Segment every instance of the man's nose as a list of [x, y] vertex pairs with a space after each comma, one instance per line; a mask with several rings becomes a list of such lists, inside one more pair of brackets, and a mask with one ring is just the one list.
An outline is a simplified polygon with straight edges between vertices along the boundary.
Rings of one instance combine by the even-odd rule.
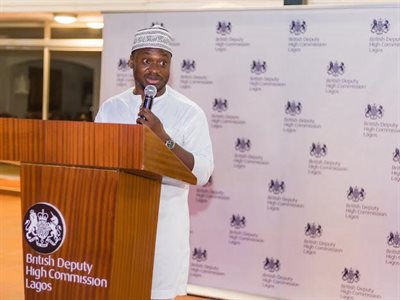
[[154, 63], [150, 64], [150, 65], [148, 69], [150, 73], [158, 73], [159, 71], [160, 66], [158, 64]]

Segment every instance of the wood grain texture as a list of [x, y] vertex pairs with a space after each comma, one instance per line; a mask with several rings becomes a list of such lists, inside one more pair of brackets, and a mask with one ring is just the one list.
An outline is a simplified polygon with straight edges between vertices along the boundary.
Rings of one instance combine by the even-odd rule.
[[[24, 300], [24, 289], [22, 253], [21, 224], [21, 198], [15, 194], [11, 195], [5, 194], [0, 191], [0, 214], [3, 218], [0, 218], [0, 284], [0, 300]], [[176, 297], [175, 300], [193, 300], [210, 299], [188, 296], [184, 297]], [[79, 299], [70, 299], [73, 300], [81, 300]], [[118, 300], [122, 298], [117, 298]]]
[[22, 119], [8, 119], [0, 118], [0, 160], [21, 161], [40, 161], [44, 159], [44, 136], [43, 125], [42, 121]]
[[[47, 257], [51, 256], [56, 262], [60, 259], [93, 264], [93, 269], [90, 274], [83, 271], [70, 272], [65, 268], [57, 266], [41, 266], [49, 273], [51, 269], [59, 272], [104, 279], [107, 279], [107, 287], [100, 287], [49, 278], [43, 278], [37, 281], [52, 283], [52, 292], [38, 292], [33, 289], [25, 288], [25, 298], [30, 300], [71, 299], [91, 299], [96, 300], [111, 299], [150, 299], [155, 240], [160, 192], [160, 181], [150, 179], [110, 170], [97, 170], [93, 169], [21, 164], [22, 190], [22, 216], [26, 213], [32, 205], [38, 202], [46, 202], [56, 206], [63, 215], [66, 227], [66, 237], [64, 243], [59, 250], [49, 255], [41, 255], [33, 250], [23, 238], [24, 270], [28, 264], [26, 258], [28, 253], [36, 256]], [[31, 281], [36, 279], [24, 273], [25, 280]], [[37, 264], [32, 266], [40, 268]]]
[[[55, 206], [63, 215], [66, 227], [66, 237], [64, 243], [59, 250], [50, 255], [55, 261], [61, 258], [66, 260], [93, 264], [93, 269], [90, 275], [94, 277], [110, 279], [112, 258], [113, 240], [117, 191], [118, 172], [99, 170], [23, 164], [21, 168], [22, 202], [22, 217], [32, 205], [38, 202], [46, 202]], [[39, 293], [32, 289], [25, 289], [25, 299], [107, 299], [108, 288], [96, 287], [65, 281], [45, 278], [37, 281], [52, 283], [52, 291]], [[24, 271], [26, 267], [26, 255], [29, 253], [36, 256], [49, 257], [49, 255], [40, 255], [31, 248], [23, 237]], [[52, 269], [64, 273], [71, 273], [66, 269], [61, 267], [55, 266], [43, 266], [48, 273]], [[89, 275], [85, 272], [73, 272], [78, 275]], [[31, 277], [24, 274], [25, 280], [35, 280]], [[35, 269], [41, 266], [34, 265]]]
[[119, 169], [134, 171], [138, 172], [143, 171], [143, 176], [157, 177], [165, 176], [184, 181], [192, 184], [196, 184], [196, 178], [191, 172], [176, 156], [172, 151], [168, 150], [158, 137], [148, 128], [140, 125], [108, 124], [101, 124], [85, 122], [61, 121], [50, 121], [15, 119], [0, 119], [0, 160], [7, 160], [31, 163]]
[[117, 215], [114, 234], [113, 266], [112, 271], [109, 299], [150, 299], [154, 256], [160, 192], [161, 185], [160, 181], [122, 173], [120, 173], [119, 178], [118, 201], [116, 211]]
[[[150, 294], [159, 201], [162, 175], [195, 184], [196, 178], [186, 167], [161, 141], [149, 128], [137, 125], [97, 124], [80, 122], [0, 119], [0, 160], [21, 161], [21, 181], [22, 215], [24, 216], [32, 205], [38, 202], [47, 202], [55, 206], [64, 216], [66, 228], [66, 238], [62, 247], [51, 255], [41, 255], [33, 250], [24, 239], [23, 243], [25, 282], [25, 297], [30, 300], [71, 299], [150, 299]], [[28, 287], [34, 279], [26, 273], [27, 267], [44, 270], [45, 276], [36, 280], [51, 283], [51, 292], [40, 292]], [[73, 262], [93, 264], [93, 269], [90, 274], [84, 271], [70, 272], [57, 263], [61, 259]], [[27, 253], [35, 257], [51, 257], [55, 263], [49, 266], [27, 263]], [[70, 281], [82, 280], [81, 276], [106, 280], [106, 286], [98, 287]], [[64, 279], [51, 278], [50, 272], [59, 272]]]

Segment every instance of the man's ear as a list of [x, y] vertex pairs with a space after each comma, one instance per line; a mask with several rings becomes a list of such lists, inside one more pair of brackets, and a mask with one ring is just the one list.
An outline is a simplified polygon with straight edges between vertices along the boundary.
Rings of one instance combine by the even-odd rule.
[[135, 68], [134, 60], [134, 56], [135, 55], [131, 54], [129, 59], [128, 64], [129, 67], [134, 70]]

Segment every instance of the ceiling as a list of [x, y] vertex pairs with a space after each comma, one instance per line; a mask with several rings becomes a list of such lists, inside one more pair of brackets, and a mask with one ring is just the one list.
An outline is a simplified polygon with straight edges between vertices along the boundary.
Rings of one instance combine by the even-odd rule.
[[14, 23], [41, 23], [50, 22], [53, 27], [78, 27], [85, 26], [86, 23], [91, 22], [103, 22], [103, 15], [99, 12], [95, 12], [87, 13], [89, 12], [79, 13], [72, 13], [77, 16], [77, 22], [68, 25], [60, 24], [56, 23], [53, 19], [54, 13], [39, 13], [25, 12], [23, 13], [0, 13], [0, 24]]

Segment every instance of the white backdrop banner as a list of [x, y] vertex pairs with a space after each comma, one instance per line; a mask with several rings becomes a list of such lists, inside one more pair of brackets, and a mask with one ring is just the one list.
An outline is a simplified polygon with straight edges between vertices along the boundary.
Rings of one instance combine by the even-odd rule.
[[132, 73], [127, 64], [134, 32], [155, 23], [164, 25], [174, 36], [171, 85], [200, 105], [208, 116], [215, 154], [215, 171], [209, 184], [191, 189], [190, 197], [192, 254], [189, 283], [256, 295], [293, 299], [400, 299], [400, 5], [383, 7], [272, 10], [231, 12], [133, 13], [107, 14], [105, 20], [101, 86], [101, 101], [132, 86]]

